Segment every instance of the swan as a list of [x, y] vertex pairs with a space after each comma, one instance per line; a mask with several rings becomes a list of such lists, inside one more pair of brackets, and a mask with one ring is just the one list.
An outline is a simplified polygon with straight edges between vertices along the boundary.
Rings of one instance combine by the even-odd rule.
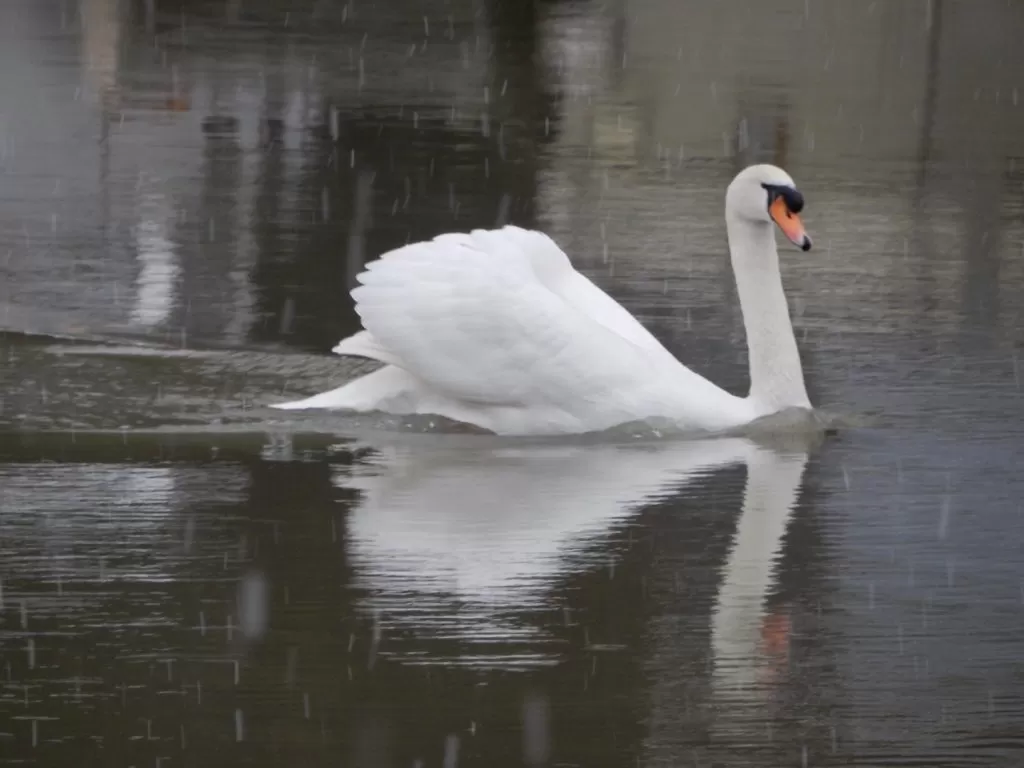
[[736, 397], [682, 364], [622, 306], [573, 268], [568, 256], [544, 233], [515, 227], [448, 234], [393, 250], [368, 264], [351, 293], [365, 329], [336, 344], [333, 353], [377, 359], [386, 366], [332, 390], [297, 401], [275, 404], [280, 409], [318, 408], [437, 415], [503, 435], [554, 435], [600, 431], [630, 422], [657, 419], [687, 431], [716, 432], [731, 430], [785, 409], [811, 409], [781, 278], [773, 222], [797, 246], [807, 252], [812, 245], [799, 216], [805, 202], [792, 179], [783, 169], [762, 163], [744, 168], [728, 186], [725, 198], [726, 231], [748, 344], [751, 383], [748, 397]]

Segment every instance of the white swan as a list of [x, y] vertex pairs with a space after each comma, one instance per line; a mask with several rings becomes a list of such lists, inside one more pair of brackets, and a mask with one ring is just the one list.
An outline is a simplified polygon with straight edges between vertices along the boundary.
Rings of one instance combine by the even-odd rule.
[[683, 429], [714, 432], [731, 429], [788, 408], [810, 408], [781, 278], [772, 221], [805, 252], [812, 246], [798, 215], [804, 202], [789, 175], [773, 165], [755, 165], [742, 170], [727, 188], [725, 212], [729, 245], [748, 342], [751, 386], [748, 398], [735, 397], [677, 361], [632, 315], [572, 266], [567, 256], [544, 234], [515, 227], [442, 236], [395, 250], [368, 264], [352, 294], [365, 329], [342, 341], [332, 351], [382, 361], [385, 367], [323, 394], [274, 406], [286, 409], [327, 408], [407, 414], [435, 414], [502, 434], [564, 434], [603, 430], [628, 422], [654, 418], [670, 420]]

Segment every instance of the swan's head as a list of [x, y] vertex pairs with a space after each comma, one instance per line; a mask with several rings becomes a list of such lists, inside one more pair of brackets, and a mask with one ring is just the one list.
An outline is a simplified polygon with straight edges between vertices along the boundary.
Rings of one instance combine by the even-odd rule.
[[726, 195], [726, 215], [748, 221], [770, 223], [774, 221], [788, 238], [805, 252], [811, 249], [812, 243], [799, 217], [804, 205], [803, 197], [796, 187], [792, 178], [780, 168], [767, 164], [748, 166], [736, 176], [729, 186]]

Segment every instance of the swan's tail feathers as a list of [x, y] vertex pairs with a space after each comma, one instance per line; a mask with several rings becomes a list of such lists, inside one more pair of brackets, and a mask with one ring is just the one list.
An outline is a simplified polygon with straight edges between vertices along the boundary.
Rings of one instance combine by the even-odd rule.
[[331, 351], [335, 354], [345, 356], [354, 356], [368, 358], [392, 365], [400, 365], [399, 358], [388, 350], [373, 336], [367, 330], [362, 330], [340, 341]]
[[[416, 404], [423, 396], [423, 385], [407, 372], [391, 364], [351, 381], [337, 388], [300, 400], [275, 404], [270, 407], [286, 410], [318, 409], [395, 412], [416, 412]], [[356, 337], [349, 337], [343, 344]]]

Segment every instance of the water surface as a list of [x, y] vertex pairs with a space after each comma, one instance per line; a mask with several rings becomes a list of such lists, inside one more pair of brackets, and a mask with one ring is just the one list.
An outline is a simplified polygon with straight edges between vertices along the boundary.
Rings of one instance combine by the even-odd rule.
[[[1024, 446], [1020, 356], [1024, 323], [1024, 120], [1020, 7], [998, 1], [690, 3], [649, 0], [523, 4], [464, 0], [379, 3], [10, 0], [0, 5], [0, 619], [0, 761], [28, 765], [1016, 766], [1022, 757], [1024, 570], [1017, 552]], [[359, 326], [347, 292], [364, 261], [394, 246], [447, 231], [512, 223], [542, 228], [685, 362], [738, 394], [747, 386], [742, 327], [725, 249], [721, 192], [739, 166], [760, 159], [785, 165], [803, 188], [815, 251], [783, 250], [784, 276], [813, 401], [862, 425], [822, 439], [676, 441], [623, 434], [600, 440], [509, 441], [481, 435], [420, 434], [424, 424], [272, 411], [267, 404], [332, 387], [363, 369], [327, 351]]]

